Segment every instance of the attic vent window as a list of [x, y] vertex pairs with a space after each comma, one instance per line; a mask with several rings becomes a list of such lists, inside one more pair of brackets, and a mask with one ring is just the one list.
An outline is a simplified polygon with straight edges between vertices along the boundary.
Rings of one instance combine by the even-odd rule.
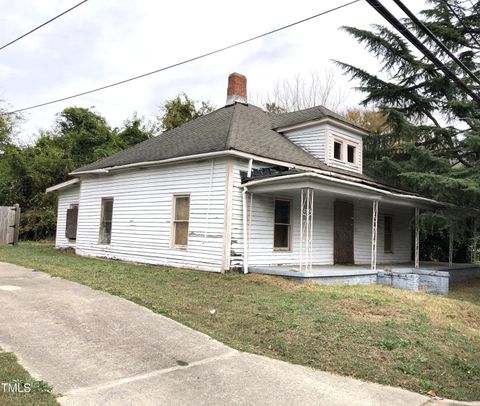
[[334, 158], [340, 160], [341, 160], [342, 154], [342, 144], [339, 142], [334, 142]]
[[348, 145], [347, 150], [347, 159], [349, 163], [355, 163], [355, 146], [351, 145]]

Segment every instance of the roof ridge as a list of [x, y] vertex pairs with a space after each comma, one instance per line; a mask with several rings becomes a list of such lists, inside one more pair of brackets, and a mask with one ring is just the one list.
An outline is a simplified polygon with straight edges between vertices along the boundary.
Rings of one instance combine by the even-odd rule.
[[236, 115], [239, 115], [238, 111], [239, 111], [237, 102], [234, 102], [233, 106], [233, 110], [230, 121], [225, 140], [224, 149], [230, 149], [232, 148], [231, 143], [232, 133], [232, 129], [235, 119]]

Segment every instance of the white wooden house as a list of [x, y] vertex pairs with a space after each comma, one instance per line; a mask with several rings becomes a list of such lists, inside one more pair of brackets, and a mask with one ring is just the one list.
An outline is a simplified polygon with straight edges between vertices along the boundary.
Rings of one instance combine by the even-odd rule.
[[271, 114], [246, 102], [246, 77], [235, 73], [229, 76], [227, 105], [213, 112], [114, 155], [78, 169], [72, 173], [73, 179], [47, 189], [59, 192], [56, 248], [73, 247], [78, 255], [109, 258], [218, 272], [239, 268], [247, 272], [258, 267], [286, 267], [306, 272], [319, 265], [350, 264], [366, 264], [375, 269], [378, 263], [404, 263], [412, 260], [412, 246], [416, 246], [414, 258], [418, 267], [418, 228], [416, 245], [412, 241], [412, 225], [420, 208], [429, 209], [442, 204], [379, 182], [364, 175], [362, 168], [362, 138], [367, 131], [342, 117], [320, 106], [292, 113]]

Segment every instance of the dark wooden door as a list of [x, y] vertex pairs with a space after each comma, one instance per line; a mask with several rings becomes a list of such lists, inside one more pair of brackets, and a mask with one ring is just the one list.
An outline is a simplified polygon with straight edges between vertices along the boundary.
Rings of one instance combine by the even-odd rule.
[[354, 208], [353, 204], [348, 202], [337, 200], [334, 205], [334, 264], [354, 264], [353, 238]]

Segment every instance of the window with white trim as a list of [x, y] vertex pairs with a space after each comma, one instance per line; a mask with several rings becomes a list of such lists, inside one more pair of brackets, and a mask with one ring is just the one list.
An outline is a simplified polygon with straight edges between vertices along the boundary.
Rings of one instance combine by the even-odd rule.
[[112, 225], [113, 209], [113, 198], [103, 198], [101, 202], [101, 215], [100, 219], [99, 242], [101, 244], [110, 244], [111, 242]]
[[173, 246], [182, 248], [183, 247], [187, 247], [188, 243], [189, 222], [190, 208], [190, 195], [174, 195], [174, 211], [172, 228], [173, 236]]
[[288, 200], [275, 199], [274, 218], [274, 250], [282, 251], [286, 251], [290, 250], [291, 228], [291, 202]]
[[392, 253], [393, 251], [393, 217], [390, 215], [385, 215], [384, 218], [384, 252], [387, 253]]
[[357, 165], [357, 159], [356, 159], [358, 144], [350, 142], [346, 140], [336, 138], [334, 141], [333, 146], [333, 159], [338, 160], [344, 162], [348, 164]]
[[342, 143], [337, 141], [335, 141], [334, 144], [334, 158], [340, 160], [342, 159]]
[[347, 145], [347, 162], [355, 164], [355, 157], [356, 147], [353, 145], [349, 145], [351, 144]]

